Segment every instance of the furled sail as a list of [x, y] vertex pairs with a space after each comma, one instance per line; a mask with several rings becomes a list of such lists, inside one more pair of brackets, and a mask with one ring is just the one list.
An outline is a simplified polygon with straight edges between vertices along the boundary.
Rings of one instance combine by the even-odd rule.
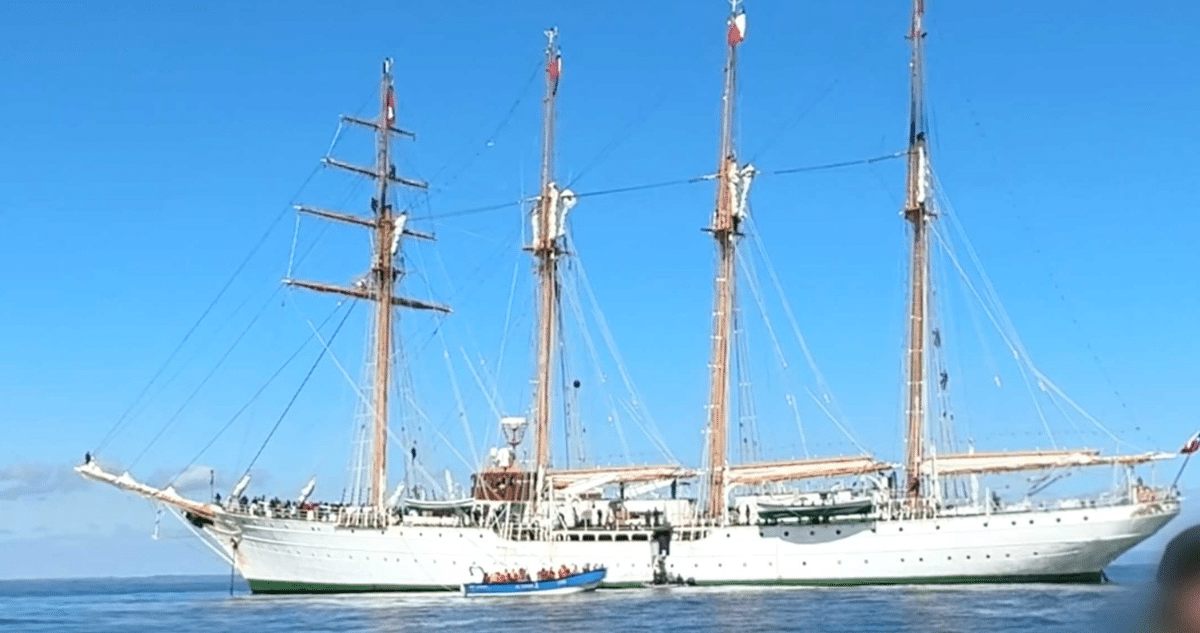
[[1098, 450], [1090, 449], [1031, 451], [955, 454], [931, 457], [922, 463], [922, 473], [928, 475], [942, 475], [978, 474], [1113, 465], [1136, 465], [1176, 457], [1173, 453], [1154, 452], [1126, 455], [1102, 456]]
[[650, 465], [648, 466], [623, 466], [565, 470], [549, 472], [547, 476], [553, 482], [555, 489], [587, 489], [614, 483], [639, 483], [662, 480], [685, 479], [697, 476], [697, 471], [674, 465]]
[[182, 497], [170, 486], [165, 489], [156, 488], [135, 480], [128, 472], [118, 476], [104, 470], [92, 460], [82, 465], [76, 466], [74, 470], [82, 476], [95, 481], [102, 482], [152, 500], [164, 502], [193, 514], [212, 519], [220, 509], [215, 505], [201, 503]]
[[743, 464], [730, 466], [727, 470], [726, 479], [728, 484], [753, 484], [777, 481], [789, 481], [827, 477], [833, 477], [880, 472], [895, 468], [892, 464], [881, 462], [869, 456], [851, 456]]

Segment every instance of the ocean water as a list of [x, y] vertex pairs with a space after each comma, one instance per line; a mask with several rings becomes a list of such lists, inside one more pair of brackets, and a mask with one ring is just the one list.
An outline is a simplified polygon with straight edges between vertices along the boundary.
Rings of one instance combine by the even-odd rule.
[[254, 596], [239, 581], [230, 596], [230, 579], [217, 576], [102, 579], [0, 581], [0, 631], [31, 633], [243, 632], [265, 633], [438, 631], [484, 633], [511, 631], [566, 633], [687, 631], [737, 633], [774, 631], [871, 633], [919, 631], [923, 633], [994, 632], [1032, 633], [1136, 630], [1152, 569], [1148, 566], [1115, 566], [1108, 571], [1114, 582], [1103, 585], [908, 586], [837, 588], [695, 588], [614, 590], [569, 596], [497, 600], [466, 599], [455, 593], [300, 596]]

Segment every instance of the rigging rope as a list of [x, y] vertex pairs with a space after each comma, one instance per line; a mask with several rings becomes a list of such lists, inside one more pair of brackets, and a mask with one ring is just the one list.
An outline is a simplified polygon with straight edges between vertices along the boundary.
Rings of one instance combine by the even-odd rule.
[[[1135, 448], [1132, 444], [1124, 441], [1071, 399], [1034, 365], [983, 266], [970, 240], [948, 201], [941, 200], [939, 206], [951, 220], [951, 225], [965, 245], [970, 259], [984, 286], [984, 297], [978, 293], [952, 251], [946, 238], [938, 230], [934, 233], [967, 285], [972, 291], [1016, 359], [1020, 361], [1018, 367], [1025, 381], [1044, 424], [1045, 420], [1025, 369], [1037, 379], [1043, 392], [1049, 388], [1104, 434], [1115, 442], [1118, 448], [1123, 444]], [[940, 183], [934, 173], [935, 190], [941, 191]], [[989, 305], [999, 314], [993, 315]], [[1052, 444], [1054, 439], [1047, 427]]]
[[[182, 470], [169, 481], [168, 486], [181, 476], [199, 460], [233, 424], [274, 381], [307, 346], [312, 339], [311, 335], [293, 352], [267, 380], [233, 415], [199, 452], [184, 466]], [[338, 304], [318, 327], [324, 327], [342, 306]]]
[[[299, 386], [273, 426], [260, 447], [246, 468], [242, 476], [248, 475], [256, 462], [278, 429], [316, 369], [328, 349], [323, 347]], [[330, 336], [330, 342], [334, 339], [343, 327], [353, 310], [349, 308]], [[356, 302], [350, 304], [352, 309]]]
[[618, 132], [592, 159], [587, 162], [577, 175], [569, 181], [565, 188], [571, 188], [585, 175], [600, 163], [627, 138], [630, 132], [642, 123], [662, 104], [667, 94], [665, 84], [655, 99], [643, 102], [643, 106]]
[[[215, 296], [205, 308], [183, 337], [135, 397], [133, 402], [122, 414], [91, 453], [96, 454], [108, 445], [130, 420], [130, 415], [141, 402], [151, 388], [224, 296], [237, 278], [266, 242], [284, 216], [290, 211], [297, 198], [321, 169], [319, 162], [305, 178], [292, 196], [289, 202], [272, 220], [246, 256], [241, 261], [223, 284]], [[334, 143], [338, 140], [335, 134]]]
[[[871, 164], [901, 157], [907, 155], [906, 150], [858, 160], [798, 167], [778, 170], [765, 170], [757, 172], [759, 176], [789, 175], [854, 166]], [[714, 173], [707, 175], [626, 186], [602, 190], [586, 192], [576, 194], [576, 198], [594, 197], [655, 189], [704, 182], [715, 179]], [[412, 216], [411, 220], [429, 220], [464, 216], [502, 209], [515, 204], [526, 204], [537, 201], [537, 196], [517, 200], [435, 214]]]
[[[805, 388], [818, 406], [856, 448], [864, 455], [872, 454], [858, 441], [850, 429], [848, 420], [843, 423], [844, 417], [823, 374], [819, 368], [802, 332], [773, 265], [757, 231], [753, 216], [747, 216], [748, 233], [760, 256], [766, 265], [768, 274], [774, 286], [794, 335], [825, 401], [821, 401], [809, 388]], [[837, 415], [827, 407], [825, 402], [837, 411]]]
[[869, 158], [842, 162], [769, 171], [763, 171], [760, 175], [784, 175], [817, 171], [860, 165], [865, 165], [902, 157], [907, 155], [907, 151], [900, 151], [892, 153]]
[[246, 326], [237, 336], [231, 345], [222, 355], [200, 382], [187, 397], [138, 455], [133, 459], [127, 468], [132, 468], [148, 452], [176, 421], [189, 404], [199, 393], [207, 383], [216, 373], [250, 331], [273, 301], [281, 286], [276, 289]]
[[[790, 384], [792, 380], [790, 369], [775, 329], [767, 313], [766, 305], [759, 288], [757, 277], [752, 275], [747, 275], [746, 280], [752, 296], [757, 304], [768, 335], [772, 343], [786, 381]], [[800, 438], [802, 449], [806, 458], [810, 457], [806, 434], [803, 425], [802, 420], [793, 396], [790, 391], [784, 395], [792, 411]], [[744, 269], [748, 269], [744, 251], [740, 250], [736, 252], [738, 260]]]
[[[534, 66], [529, 77], [515, 100], [500, 121], [486, 138], [484, 148], [491, 147], [496, 138], [507, 125], [520, 104], [528, 94], [529, 88], [537, 77], [539, 73], [543, 71], [543, 63], [539, 60]], [[439, 185], [438, 189], [444, 189], [450, 186], [470, 165], [476, 159], [484, 152], [482, 147], [471, 156], [453, 173], [449, 176], [445, 185]], [[452, 161], [448, 161], [429, 178], [432, 184], [450, 165]], [[473, 142], [464, 143], [464, 149], [469, 147]]]

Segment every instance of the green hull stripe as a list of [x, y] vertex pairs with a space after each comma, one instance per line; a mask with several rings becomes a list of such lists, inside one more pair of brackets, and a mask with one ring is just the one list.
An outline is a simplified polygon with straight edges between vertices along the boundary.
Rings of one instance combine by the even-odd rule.
[[[1101, 571], [1074, 574], [994, 576], [952, 576], [881, 579], [801, 580], [788, 579], [708, 582], [698, 581], [689, 584], [700, 586], [813, 586], [828, 587], [873, 585], [962, 584], [1065, 583], [1100, 583], [1105, 580]], [[252, 592], [258, 594], [352, 593], [459, 591], [459, 587], [446, 586], [418, 585], [335, 584], [261, 580], [248, 580]], [[602, 588], [641, 588], [643, 583], [605, 583]]]
[[290, 594], [313, 593], [367, 593], [390, 592], [416, 592], [459, 591], [459, 587], [419, 585], [359, 584], [336, 584], [301, 582], [262, 580], [248, 580], [251, 591], [257, 594]]
[[884, 585], [937, 585], [960, 584], [1017, 584], [1021, 583], [1086, 584], [1095, 584], [1106, 582], [1102, 572], [1087, 572], [1074, 574], [977, 576], [950, 576], [883, 579], [835, 579], [823, 580], [789, 579], [709, 582], [699, 581], [690, 584], [701, 586], [747, 585], [754, 586], [807, 586], [830, 587]]

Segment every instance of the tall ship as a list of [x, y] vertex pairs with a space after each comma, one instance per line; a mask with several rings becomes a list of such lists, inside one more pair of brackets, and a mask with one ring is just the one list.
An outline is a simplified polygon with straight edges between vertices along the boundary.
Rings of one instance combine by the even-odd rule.
[[[327, 165], [371, 179], [376, 187], [368, 216], [301, 205], [299, 212], [363, 228], [372, 235], [370, 273], [350, 286], [288, 278], [287, 285], [370, 305], [374, 320], [368, 336], [370, 385], [361, 394], [370, 421], [362, 461], [366, 493], [352, 503], [310, 502], [311, 484], [294, 504], [247, 500], [248, 475], [223, 499], [198, 500], [105, 468], [99, 455], [88, 454], [78, 473], [160, 504], [175, 514], [258, 593], [456, 590], [486, 570], [605, 566], [605, 586], [628, 587], [677, 582], [693, 584], [829, 585], [988, 582], [1096, 582], [1110, 562], [1163, 527], [1180, 512], [1177, 487], [1145, 485], [1135, 468], [1177, 456], [1178, 451], [1106, 455], [1089, 448], [996, 452], [948, 450], [938, 430], [948, 422], [939, 405], [947, 383], [941, 363], [933, 264], [939, 217], [925, 120], [923, 1], [914, 0], [909, 31], [911, 90], [902, 216], [909, 238], [902, 416], [906, 433], [902, 464], [881, 460], [868, 452], [778, 461], [733, 459], [729, 438], [736, 394], [739, 256], [748, 221], [748, 191], [758, 171], [739, 157], [735, 126], [738, 56], [746, 35], [746, 12], [735, 0], [725, 23], [726, 50], [715, 196], [707, 228], [716, 252], [707, 402], [702, 463], [564, 467], [551, 458], [560, 376], [555, 370], [561, 340], [562, 265], [570, 255], [566, 217], [580, 197], [558, 182], [555, 171], [556, 105], [562, 68], [557, 30], [546, 32], [540, 191], [531, 204], [528, 245], [536, 284], [532, 397], [527, 414], [497, 419], [506, 442], [492, 450], [460, 494], [421, 495], [411, 487], [391, 487], [389, 437], [396, 362], [394, 320], [399, 309], [449, 313], [449, 306], [401, 295], [398, 254], [409, 239], [428, 239], [395, 204], [395, 188], [423, 188], [425, 183], [396, 174], [392, 156], [394, 139], [410, 134], [397, 126], [391, 61], [383, 62], [376, 118], [343, 117], [375, 136], [375, 162], [369, 168], [327, 157]], [[1040, 501], [1029, 495], [1007, 500], [979, 483], [986, 476], [1032, 472], [1045, 482], [1078, 469], [1108, 467], [1119, 473], [1115, 487], [1102, 495]], [[1195, 451], [1200, 442], [1190, 440], [1182, 452]]]

